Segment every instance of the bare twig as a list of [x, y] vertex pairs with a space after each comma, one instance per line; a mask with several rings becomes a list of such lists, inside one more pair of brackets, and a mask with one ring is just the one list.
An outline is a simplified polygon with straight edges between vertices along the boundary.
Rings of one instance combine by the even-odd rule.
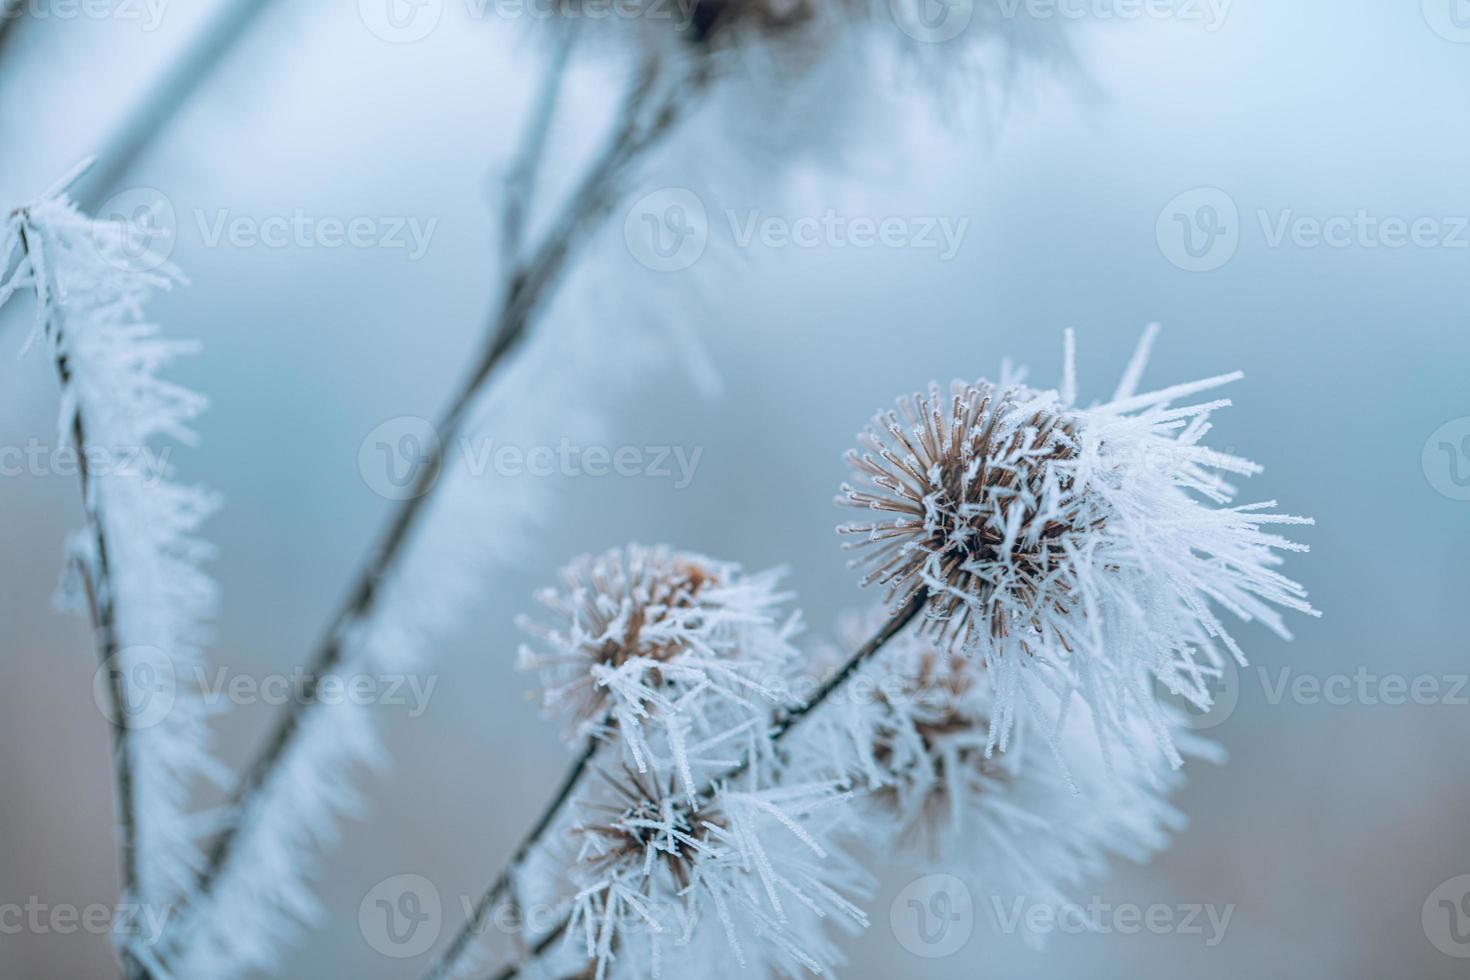
[[[87, 450], [86, 424], [80, 404], [73, 407], [70, 431], [77, 457], [80, 492], [91, 549], [91, 561], [73, 560], [84, 589], [101, 667], [107, 671], [115, 788], [117, 799], [120, 875], [124, 901], [138, 892], [138, 813], [134, 788], [132, 747], [126, 711], [128, 704], [121, 675], [113, 661], [119, 650], [109, 542], [102, 522]], [[62, 312], [42, 297], [56, 294], [53, 288], [36, 282], [36, 301], [42, 304], [59, 385], [64, 395], [72, 385], [71, 365], [65, 350], [65, 330]], [[151, 973], [124, 945], [121, 953], [124, 975], [132, 980], [149, 980]], [[30, 257], [34, 229], [23, 215], [18, 229], [22, 255]], [[33, 261], [33, 274], [39, 274], [39, 266]]]
[[[784, 714], [773, 727], [770, 736], [773, 744], [778, 744], [807, 717], [838, 691], [889, 642], [919, 615], [928, 600], [927, 590], [920, 589], [905, 606], [893, 614], [875, 634], [857, 651], [803, 705]], [[512, 980], [528, 964], [543, 954], [565, 934], [570, 924], [570, 916], [563, 916], [556, 926], [531, 946], [529, 955], [519, 962], [508, 965], [494, 976], [494, 980]], [[752, 761], [748, 758], [710, 781], [697, 794], [697, 799], [706, 800], [716, 793], [718, 785], [739, 777], [749, 769]], [[425, 980], [435, 980], [443, 974], [435, 971]], [[546, 819], [542, 824], [543, 830], [552, 822]], [[558, 805], [566, 803], [563, 797]]]
[[86, 210], [95, 210], [157, 136], [164, 131], [205, 79], [226, 60], [229, 50], [246, 36], [254, 22], [272, 4], [273, 0], [233, 0], [201, 30], [198, 38], [188, 49], [156, 82], [138, 104], [104, 142], [97, 154], [97, 164], [78, 185], [72, 197]]
[[535, 186], [574, 42], [576, 32], [562, 32], [535, 99], [519, 149], [502, 182], [503, 199], [500, 250], [506, 281], [510, 281], [521, 262], [521, 247]]
[[[295, 699], [269, 740], [237, 786], [226, 812], [232, 815], [218, 837], [196, 891], [176, 916], [176, 931], [186, 945], [193, 920], [239, 856], [234, 846], [240, 829], [256, 820], [263, 796], [260, 792], [292, 746], [307, 712], [316, 705], [315, 689], [318, 679], [339, 667], [347, 656], [346, 642], [354, 627], [367, 621], [376, 609], [382, 584], [389, 578], [424, 510], [445, 464], [444, 449], [467, 424], [470, 411], [502, 363], [523, 341], [540, 309], [559, 282], [571, 255], [589, 230], [599, 225], [617, 202], [626, 176], [638, 161], [670, 131], [694, 98], [690, 86], [669, 94], [650, 113], [649, 106], [661, 80], [657, 62], [648, 63], [629, 92], [609, 142], [583, 178], [538, 249], [511, 278], [491, 324], [485, 349], [436, 426], [441, 436], [415, 475], [415, 482], [391, 518], [387, 530], [369, 554], [345, 603], [338, 611], [314, 657], [301, 698]], [[703, 86], [706, 76], [698, 76], [694, 90]]]

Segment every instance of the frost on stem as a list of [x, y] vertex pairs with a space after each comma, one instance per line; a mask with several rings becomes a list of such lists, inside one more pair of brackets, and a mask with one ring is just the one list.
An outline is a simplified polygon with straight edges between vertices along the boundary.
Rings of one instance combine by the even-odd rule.
[[596, 977], [795, 976], [824, 972], [842, 961], [828, 925], [856, 932], [868, 921], [854, 901], [872, 890], [865, 872], [831, 839], [848, 797], [832, 782], [742, 789], [720, 787], [692, 802], [669, 781], [626, 768], [621, 774], [602, 773], [595, 795], [581, 801], [571, 839], [576, 849], [568, 873], [576, 889], [566, 941], [543, 966], [560, 976], [579, 963]]
[[694, 793], [698, 747], [759, 733], [777, 708], [791, 704], [786, 683], [797, 654], [790, 642], [799, 622], [780, 608], [789, 596], [778, 591], [779, 571], [747, 576], [739, 566], [665, 548], [632, 545], [596, 556], [582, 556], [561, 571], [561, 588], [544, 591], [538, 598], [550, 614], [548, 622], [521, 621], [538, 644], [520, 649], [521, 668], [540, 672], [546, 711], [567, 716], [572, 739], [591, 734], [618, 740], [638, 772], [674, 770], [687, 793]]
[[[60, 190], [10, 214], [0, 255], [0, 275], [14, 263], [10, 277], [0, 279], [0, 306], [21, 289], [35, 293], [35, 340], [48, 345], [62, 386], [59, 438], [77, 452], [87, 526], [68, 541], [69, 560], [59, 602], [91, 612], [107, 678], [118, 690], [118, 756], [124, 876], [133, 901], [167, 906], [190, 888], [202, 861], [196, 838], [203, 828], [190, 810], [191, 787], [199, 779], [219, 780], [222, 771], [210, 753], [206, 705], [192, 686], [216, 603], [216, 585], [201, 567], [212, 551], [196, 532], [218, 504], [213, 493], [175, 481], [163, 440], [193, 444], [190, 422], [204, 408], [204, 398], [159, 376], [159, 371], [194, 345], [164, 339], [144, 311], [155, 294], [181, 281], [181, 273], [146, 250], [134, 225], [86, 218]], [[154, 953], [134, 942], [127, 954], [148, 962]], [[142, 457], [157, 463], [147, 468], [128, 463]]]
[[1004, 748], [1020, 707], [1047, 690], [1058, 696], [1077, 691], [1094, 716], [1100, 734], [1126, 747], [1130, 713], [1141, 712], [1176, 765], [1180, 762], [1150, 689], [1154, 679], [1204, 710], [1212, 703], [1208, 683], [1230, 656], [1243, 666], [1246, 658], [1215, 610], [1258, 621], [1287, 638], [1279, 608], [1313, 613], [1301, 586], [1277, 572], [1282, 552], [1307, 550], [1273, 532], [1274, 526], [1312, 523], [1306, 519], [1269, 512], [1274, 503], [1230, 506], [1235, 492], [1224, 475], [1257, 473], [1256, 464], [1203, 446], [1211, 413], [1230, 402], [1177, 403], [1240, 378], [1237, 373], [1136, 395], [1154, 332], [1148, 331], [1112, 401], [1089, 408], [1078, 408], [1070, 333], [1062, 390], [1036, 390], [1016, 378], [953, 384], [947, 397], [935, 386], [878, 415], [861, 438], [862, 451], [848, 454], [856, 485], [844, 487], [839, 501], [870, 512], [868, 520], [840, 527], [860, 554], [853, 564], [867, 570], [864, 583], [882, 586], [893, 609], [924, 588], [930, 596], [924, 629], [989, 667], [995, 698], [986, 749]]

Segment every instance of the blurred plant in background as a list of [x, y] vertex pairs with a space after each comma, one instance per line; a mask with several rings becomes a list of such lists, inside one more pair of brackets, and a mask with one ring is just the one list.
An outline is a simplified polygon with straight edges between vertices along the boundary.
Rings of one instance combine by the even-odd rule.
[[[1032, 390], [1013, 372], [908, 400], [869, 429], [846, 500], [878, 515], [843, 531], [863, 537], [889, 601], [847, 653], [815, 673], [794, 645], [800, 624], [774, 574], [748, 575], [733, 563], [640, 545], [570, 565], [521, 662], [541, 675], [548, 712], [561, 714], [579, 752], [562, 785], [428, 975], [665, 975], [826, 972], [843, 962], [833, 927], [862, 929], [870, 883], [861, 856], [900, 843], [919, 861], [961, 855], [996, 885], [1049, 896], [1103, 869], [1109, 854], [1144, 859], [1181, 823], [1166, 799], [1184, 752], [1209, 755], [1153, 697], [1154, 681], [1207, 708], [1206, 679], [1242, 654], [1210, 606], [1281, 629], [1275, 605], [1309, 612], [1301, 588], [1272, 570], [1290, 544], [1262, 527], [1301, 520], [1228, 505], [1234, 490], [1216, 474], [1253, 472], [1252, 463], [1201, 446], [1215, 402], [1177, 406], [1231, 376], [1137, 395], [1151, 333], [1109, 404], [1079, 409], [1070, 340], [1061, 388]], [[128, 712], [148, 674], [198, 660], [213, 596], [196, 531], [215, 503], [204, 490], [82, 478], [87, 527], [72, 543], [68, 594], [84, 595], [115, 690], [119, 822], [125, 892], [171, 911], [161, 944], [118, 938], [128, 977], [222, 978], [281, 968], [324, 912], [311, 887], [345, 813], [361, 811], [355, 770], [383, 758], [371, 709], [312, 697], [320, 678], [412, 667], [473, 599], [488, 567], [510, 564], [552, 507], [528, 488], [492, 501], [469, 491], [442, 447], [508, 410], [554, 432], [598, 424], [582, 390], [665, 361], [673, 342], [614, 322], [583, 327], [585, 364], [553, 366], [554, 388], [529, 382], [546, 376], [543, 320], [576, 261], [655, 166], [691, 166], [718, 133], [722, 173], [779, 184], [782, 162], [812, 153], [840, 158], [894, 69], [941, 95], [968, 78], [1003, 84], [1024, 64], [1070, 65], [1063, 25], [1003, 16], [999, 5], [981, 4], [965, 38], [938, 58], [917, 10], [849, 2], [705, 2], [681, 30], [644, 16], [609, 26], [564, 7], [501, 199], [501, 259], [487, 339], [435, 426], [442, 439], [423, 460], [311, 658], [311, 689], [285, 712], [259, 756], [233, 777], [211, 760], [203, 710], [190, 702], [149, 725]], [[186, 424], [203, 402], [155, 375], [179, 351], [142, 318], [148, 295], [179, 278], [132, 245], [132, 225], [84, 218], [68, 196], [78, 173], [9, 218], [0, 302], [28, 289], [61, 383], [63, 433], [79, 454], [188, 436]], [[605, 140], [563, 199], [543, 203], [541, 174], [566, 70], [584, 47], [628, 80]], [[533, 902], [557, 909], [556, 926], [497, 951], [478, 942], [488, 916]], [[219, 814], [190, 812], [199, 779], [234, 786]], [[891, 682], [867, 702], [850, 696], [860, 677]]]

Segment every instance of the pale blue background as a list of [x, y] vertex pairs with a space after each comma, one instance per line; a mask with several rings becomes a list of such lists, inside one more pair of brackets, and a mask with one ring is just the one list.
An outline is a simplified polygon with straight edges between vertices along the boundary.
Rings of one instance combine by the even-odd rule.
[[[439, 688], [425, 718], [388, 714], [397, 774], [372, 784], [373, 818], [350, 826], [323, 889], [334, 918], [296, 959], [290, 976], [409, 977], [418, 971], [375, 954], [357, 930], [357, 902], [382, 877], [410, 871], [431, 876], [447, 896], [479, 891], [566, 758], [513, 669], [511, 618], [568, 555], [630, 539], [666, 540], [759, 566], [788, 563], [816, 634], [861, 599], [832, 534], [841, 451], [874, 407], [932, 378], [993, 372], [1008, 353], [1055, 381], [1064, 326], [1078, 329], [1084, 396], [1106, 396], [1145, 322], [1166, 325], [1149, 379], [1162, 384], [1243, 368], [1213, 438], [1266, 464], [1244, 495], [1317, 516], [1312, 555], [1291, 562], [1326, 618], [1300, 622], [1295, 644], [1246, 630], [1256, 663], [1311, 674], [1449, 675], [1466, 672], [1469, 504], [1438, 494], [1420, 463], [1423, 444], [1441, 424], [1470, 415], [1470, 249], [1268, 248], [1255, 212], [1413, 217], [1470, 215], [1470, 48], [1434, 33], [1418, 3], [1236, 0], [1218, 32], [1173, 19], [1101, 26], [1083, 40], [1096, 97], [1033, 86], [994, 130], [917, 124], [888, 165], [801, 183], [792, 212], [969, 216], [968, 237], [951, 263], [923, 251], [754, 249], [715, 274], [712, 308], [688, 314], [727, 383], [723, 400], [707, 401], [674, 372], [642, 384], [608, 416], [615, 441], [705, 447], [693, 485], [616, 479], [563, 481], [555, 532], [514, 573], [497, 576], [468, 620], [438, 652]], [[244, 671], [286, 670], [304, 654], [386, 510], [356, 469], [361, 438], [388, 417], [434, 414], [476, 343], [495, 270], [487, 177], [511, 144], [536, 62], [524, 36], [498, 23], [460, 24], [457, 3], [441, 29], [416, 46], [387, 46], [363, 29], [353, 3], [279, 5], [241, 45], [127, 180], [164, 189], [180, 211], [410, 214], [439, 220], [431, 248], [418, 263], [395, 251], [205, 248], [189, 218], [174, 254], [194, 283], [157, 307], [172, 333], [202, 338], [205, 352], [177, 372], [212, 398], [200, 450], [176, 455], [186, 474], [223, 490], [229, 506], [210, 526], [226, 598], [215, 659]], [[1227, 768], [1196, 767], [1181, 803], [1194, 825], [1172, 851], [1145, 869], [1125, 868], [1095, 889], [1110, 901], [1235, 904], [1226, 940], [1211, 950], [1191, 936], [1058, 936], [1044, 955], [982, 925], [960, 956], [929, 962], [907, 955], [888, 929], [888, 904], [907, 878], [888, 876], [850, 977], [1452, 978], [1466, 973], [1425, 938], [1420, 906], [1439, 882], [1470, 871], [1470, 707], [1271, 704], [1250, 671], [1236, 713], [1215, 731], [1233, 755]], [[110, 902], [114, 879], [104, 727], [89, 696], [94, 657], [83, 624], [52, 615], [47, 604], [78, 503], [68, 480], [0, 479], [0, 901]], [[0, 203], [20, 203], [92, 148], [215, 5], [172, 7], [154, 35], [120, 24], [30, 24], [0, 56]], [[1244, 219], [1239, 253], [1213, 273], [1181, 272], [1160, 251], [1155, 220], [1176, 194], [1206, 185], [1228, 191]], [[53, 438], [55, 387], [43, 358], [16, 359], [26, 325], [15, 311], [0, 322], [0, 443]], [[25, 935], [0, 940], [0, 975], [57, 978], [110, 976], [105, 939]], [[602, 89], [588, 69], [558, 143], [562, 175]], [[222, 728], [225, 754], [242, 759], [268, 719], [251, 708]], [[608, 255], [610, 288], [641, 289], [640, 269]]]

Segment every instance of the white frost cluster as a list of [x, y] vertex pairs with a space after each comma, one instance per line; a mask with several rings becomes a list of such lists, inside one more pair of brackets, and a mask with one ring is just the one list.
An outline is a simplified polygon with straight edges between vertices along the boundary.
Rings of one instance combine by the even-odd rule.
[[[1046, 698], [1043, 717], [1057, 724], [1065, 765], [1047, 742], [1022, 729], [1003, 751], [991, 747], [989, 730], [994, 711], [993, 673], [911, 627], [902, 633], [799, 733], [791, 754], [790, 779], [838, 778], [858, 795], [856, 826], [862, 827], [864, 844], [918, 872], [941, 871], [961, 875], [990, 909], [1019, 898], [1054, 905], [1077, 900], [1076, 887], [1102, 875], [1114, 856], [1141, 862], [1165, 847], [1186, 821], [1167, 799], [1183, 782], [1141, 719], [1134, 719], [1129, 751], [1109, 755], [1096, 737], [1087, 707], [1076, 705], [1062, 718], [1056, 698]], [[855, 646], [882, 621], [880, 614], [843, 623], [848, 646]], [[1178, 728], [1179, 745], [1196, 757], [1219, 758], [1213, 746]], [[1179, 718], [1167, 714], [1173, 730]]]
[[827, 972], [844, 961], [828, 925], [853, 933], [867, 926], [867, 916], [853, 899], [868, 895], [872, 887], [866, 872], [833, 841], [848, 798], [833, 782], [750, 789], [717, 788], [694, 805], [671, 784], [631, 774], [607, 778], [603, 793], [582, 803], [582, 820], [573, 831], [578, 847], [570, 877], [576, 886], [567, 942], [552, 958], [551, 970], [595, 962], [597, 978], [800, 976]]
[[[193, 346], [165, 339], [144, 312], [153, 295], [181, 280], [177, 269], [154, 261], [134, 225], [86, 218], [59, 189], [8, 216], [0, 268], [15, 268], [0, 284], [0, 306], [21, 290], [35, 293], [36, 337], [48, 346], [63, 380], [59, 437], [83, 459], [86, 527], [72, 536], [62, 599], [70, 608], [96, 607], [113, 625], [112, 635], [99, 638], [112, 659], [105, 667], [123, 690], [121, 749], [131, 781], [135, 879], [133, 900], [166, 907], [191, 887], [202, 860], [196, 839], [202, 828], [190, 809], [191, 790], [197, 779], [219, 780], [223, 770], [210, 754], [206, 705], [192, 686], [216, 603], [216, 584], [200, 567], [212, 551], [196, 534], [218, 503], [211, 492], [176, 482], [169, 466], [160, 474], [123, 463], [145, 450], [157, 461], [167, 460], [161, 441], [193, 443], [190, 421], [204, 408], [204, 398], [159, 376], [159, 371]], [[133, 943], [129, 951], [146, 963], [154, 952]]]
[[[1247, 664], [1220, 613], [1259, 623], [1288, 638], [1279, 609], [1313, 613], [1302, 587], [1278, 571], [1282, 552], [1307, 550], [1276, 533], [1275, 528], [1312, 521], [1272, 512], [1273, 502], [1232, 506], [1235, 490], [1224, 477], [1257, 473], [1256, 463], [1204, 446], [1211, 414], [1230, 402], [1192, 399], [1241, 377], [1233, 374], [1136, 394], [1154, 334], [1150, 328], [1111, 401], [1078, 408], [1071, 334], [1061, 390], [1035, 390], [1008, 373], [998, 384], [956, 382], [947, 397], [936, 387], [878, 416], [862, 438], [865, 452], [849, 454], [857, 486], [845, 487], [842, 501], [870, 512], [868, 521], [842, 527], [861, 554], [853, 564], [870, 569], [865, 581], [885, 587], [894, 610], [921, 592], [927, 597], [924, 626], [985, 666], [994, 694], [986, 751], [1002, 749], [1022, 714], [1038, 715], [1044, 695], [1068, 704], [1075, 693], [1089, 709], [1103, 741], [1130, 747], [1135, 717], [1144, 718], [1176, 767], [1181, 761], [1153, 692], [1155, 681], [1205, 711], [1213, 703], [1208, 681], [1221, 673], [1227, 656]], [[1065, 710], [1051, 726], [1057, 742]]]
[[695, 793], [694, 756], [728, 742], [762, 735], [776, 708], [789, 706], [786, 681], [799, 655], [791, 643], [800, 621], [781, 607], [790, 596], [778, 591], [780, 571], [747, 575], [736, 565], [662, 547], [632, 545], [596, 556], [582, 556], [563, 569], [561, 588], [544, 590], [538, 597], [551, 616], [546, 624], [527, 618], [520, 623], [538, 642], [520, 649], [520, 666], [540, 673], [545, 710], [569, 718], [568, 733], [573, 739], [594, 735], [617, 739], [639, 772], [675, 770], [686, 793]]

